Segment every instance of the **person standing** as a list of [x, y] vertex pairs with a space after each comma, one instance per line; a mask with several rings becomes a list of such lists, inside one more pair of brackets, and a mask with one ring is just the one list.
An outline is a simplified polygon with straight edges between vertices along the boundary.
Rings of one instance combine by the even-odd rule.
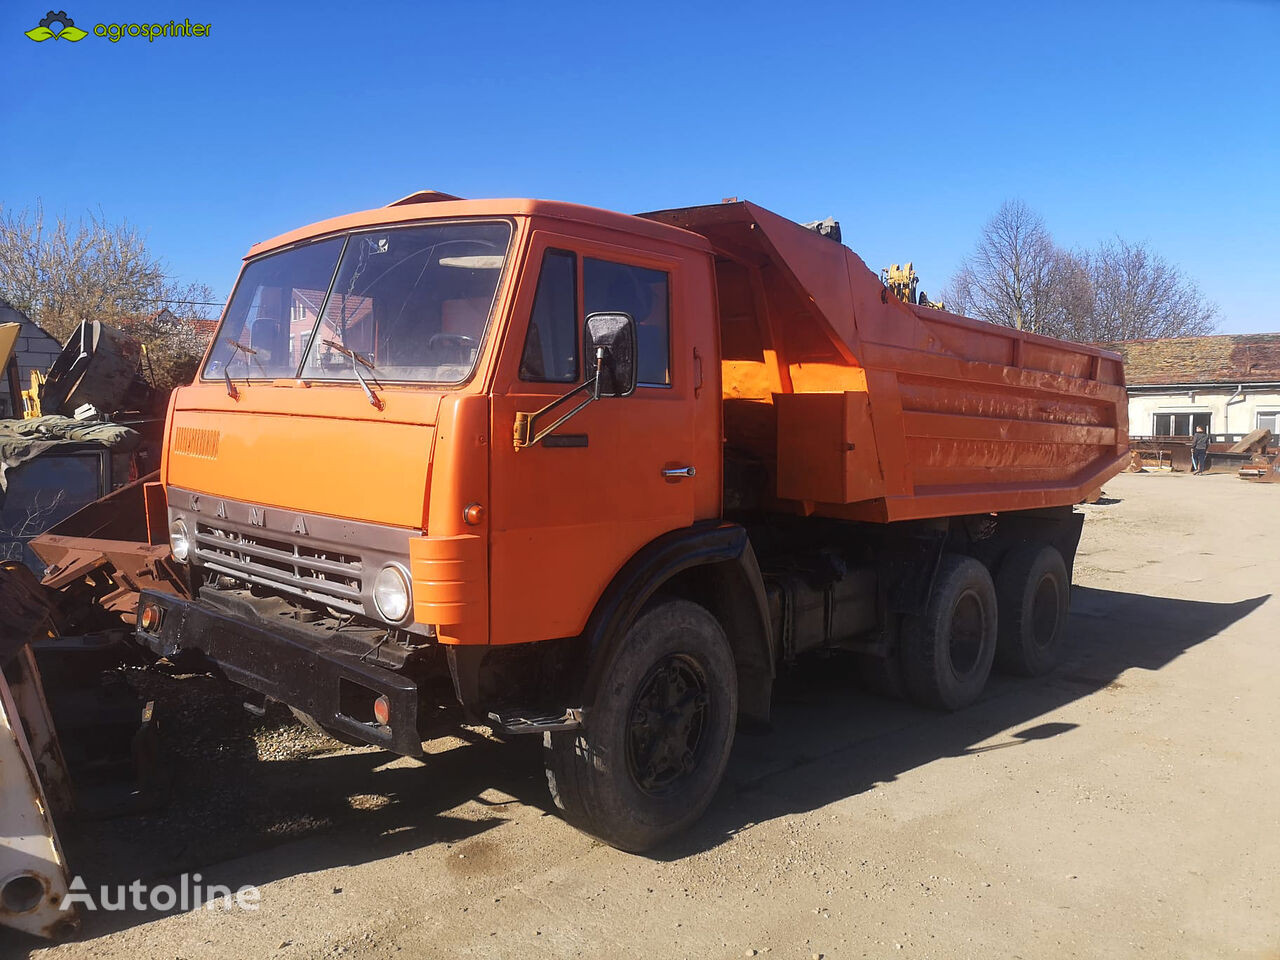
[[1209, 437], [1203, 426], [1196, 426], [1193, 438], [1191, 454], [1192, 458], [1193, 474], [1205, 474], [1209, 448]]

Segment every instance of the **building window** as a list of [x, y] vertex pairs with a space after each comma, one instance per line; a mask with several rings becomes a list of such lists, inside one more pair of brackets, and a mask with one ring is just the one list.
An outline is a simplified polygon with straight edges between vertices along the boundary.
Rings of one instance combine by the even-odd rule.
[[625, 312], [635, 319], [638, 351], [637, 380], [640, 386], [664, 386], [670, 384], [668, 274], [657, 270], [590, 258], [584, 259], [584, 287], [585, 313], [608, 312]]
[[1154, 415], [1154, 424], [1153, 435], [1158, 436], [1191, 436], [1197, 427], [1202, 427], [1206, 433], [1210, 433], [1211, 413], [1158, 413]]
[[1257, 415], [1257, 428], [1270, 430], [1273, 436], [1280, 436], [1280, 411], [1259, 411]]

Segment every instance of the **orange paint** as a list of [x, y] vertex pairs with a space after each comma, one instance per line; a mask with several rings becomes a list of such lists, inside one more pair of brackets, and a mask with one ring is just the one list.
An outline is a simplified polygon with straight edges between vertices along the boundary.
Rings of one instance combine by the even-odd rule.
[[1127, 401], [1119, 356], [1086, 345], [1064, 342], [901, 302], [884, 291], [880, 281], [851, 250], [748, 202], [649, 213], [651, 218], [703, 234], [733, 266], [718, 265], [722, 301], [734, 307], [720, 316], [722, 340], [734, 349], [724, 368], [726, 410], [737, 429], [728, 442], [758, 458], [778, 480], [773, 507], [782, 511], [880, 522], [1073, 504], [1122, 468], [1127, 442]]
[[[1071, 504], [1120, 469], [1127, 446], [1126, 400], [1119, 357], [1088, 347], [1030, 335], [883, 298], [880, 281], [848, 248], [745, 202], [634, 216], [533, 199], [407, 203], [332, 219], [253, 246], [249, 257], [345, 231], [438, 219], [503, 218], [515, 225], [508, 260], [471, 379], [454, 387], [390, 383], [378, 386], [375, 408], [354, 381], [236, 381], [234, 398], [220, 379], [203, 380], [174, 394], [162, 478], [166, 484], [246, 502], [408, 529], [415, 621], [434, 625], [445, 644], [520, 643], [577, 635], [616, 572], [647, 543], [666, 532], [723, 516], [723, 444], [760, 463], [770, 488], [753, 492], [778, 511], [881, 522]], [[577, 384], [523, 380], [521, 364], [545, 251], [564, 251], [578, 264], [576, 328], [581, 332], [584, 260], [605, 260], [667, 274], [670, 385], [638, 387], [634, 396], [594, 402], [557, 431], [561, 442], [516, 449], [511, 440], [515, 415], [540, 409]], [[694, 476], [663, 475], [693, 467]]]

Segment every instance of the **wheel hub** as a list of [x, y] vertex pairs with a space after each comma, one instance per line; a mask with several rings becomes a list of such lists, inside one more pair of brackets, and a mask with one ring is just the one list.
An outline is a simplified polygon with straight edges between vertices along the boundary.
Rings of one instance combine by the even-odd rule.
[[1049, 646], [1053, 640], [1058, 627], [1060, 600], [1057, 585], [1052, 578], [1045, 576], [1037, 587], [1034, 597], [1032, 611], [1032, 626], [1034, 641], [1037, 646], [1043, 648]]
[[964, 678], [977, 668], [981, 653], [986, 620], [981, 601], [972, 591], [967, 591], [958, 598], [951, 617], [949, 644], [949, 649], [952, 668], [958, 677]]
[[646, 675], [633, 702], [629, 721], [627, 757], [630, 774], [640, 789], [652, 794], [665, 790], [690, 773], [699, 762], [711, 700], [704, 673], [694, 661], [685, 656], [669, 655], [653, 666]]

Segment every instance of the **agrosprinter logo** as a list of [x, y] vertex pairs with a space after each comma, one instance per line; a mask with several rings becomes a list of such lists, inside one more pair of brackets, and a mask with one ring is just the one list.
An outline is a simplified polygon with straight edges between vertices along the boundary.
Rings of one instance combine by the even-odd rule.
[[[77, 42], [87, 36], [87, 32], [77, 27], [74, 22], [65, 11], [49, 11], [34, 29], [25, 31], [25, 35], [36, 42], [42, 42], [51, 38], [56, 40], [63, 39], [73, 42]], [[56, 23], [59, 29], [55, 30], [51, 27]]]
[[[150, 43], [161, 37], [209, 37], [212, 24], [192, 23], [189, 18], [180, 22], [175, 20], [165, 23], [97, 23], [91, 33], [115, 43], [126, 37], [146, 38]], [[35, 28], [25, 31], [25, 35], [35, 42], [42, 42], [49, 39], [61, 39], [77, 42], [87, 36], [88, 32], [78, 27], [65, 11], [49, 11]], [[52, 29], [56, 23], [58, 29]]]

